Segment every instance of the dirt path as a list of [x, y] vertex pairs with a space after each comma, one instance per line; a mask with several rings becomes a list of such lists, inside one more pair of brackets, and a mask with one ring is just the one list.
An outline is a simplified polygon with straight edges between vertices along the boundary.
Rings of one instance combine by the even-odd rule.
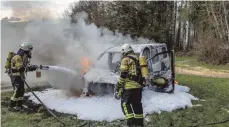
[[175, 70], [177, 74], [183, 74], [196, 75], [206, 77], [218, 77], [225, 78], [229, 78], [229, 72], [215, 71], [208, 69], [200, 67], [194, 67], [190, 69], [189, 68], [175, 67]]

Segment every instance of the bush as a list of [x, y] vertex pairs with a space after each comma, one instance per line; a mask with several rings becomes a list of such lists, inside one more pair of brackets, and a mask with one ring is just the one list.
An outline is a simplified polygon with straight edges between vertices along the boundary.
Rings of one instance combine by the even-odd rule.
[[220, 43], [218, 39], [212, 37], [208, 37], [208, 38], [201, 39], [200, 41], [201, 42], [196, 45], [196, 54], [199, 61], [204, 61], [208, 63], [220, 65], [218, 64], [225, 64], [229, 63], [229, 45], [227, 44]]

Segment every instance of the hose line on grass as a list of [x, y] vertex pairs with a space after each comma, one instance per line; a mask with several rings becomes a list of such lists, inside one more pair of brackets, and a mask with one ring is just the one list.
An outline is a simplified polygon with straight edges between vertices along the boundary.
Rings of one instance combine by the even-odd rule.
[[[49, 109], [39, 98], [38, 96], [37, 98], [37, 96], [27, 83], [23, 78], [22, 79], [28, 88], [37, 99], [44, 107], [54, 118], [62, 124], [63, 124], [64, 127], [71, 126], [75, 126], [74, 124], [70, 125], [67, 124], [62, 121], [51, 111]], [[79, 126], [76, 126], [77, 127], [83, 127], [87, 125], [88, 124], [86, 121], [85, 123]]]
[[205, 124], [201, 124], [192, 126], [186, 126], [189, 127], [193, 127], [206, 126], [214, 125], [221, 124], [229, 122], [229, 116], [228, 119], [218, 122], [209, 123]]
[[[228, 118], [224, 120], [217, 122], [209, 123], [196, 125], [190, 126], [186, 126], [189, 127], [193, 127], [206, 126], [215, 125], [219, 124], [223, 124], [229, 122], [229, 115]], [[223, 110], [226, 110], [229, 114], [229, 111], [225, 109]]]

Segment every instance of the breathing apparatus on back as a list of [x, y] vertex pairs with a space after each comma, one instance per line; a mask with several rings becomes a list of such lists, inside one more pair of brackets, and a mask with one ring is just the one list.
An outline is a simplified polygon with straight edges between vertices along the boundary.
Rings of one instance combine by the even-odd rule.
[[23, 66], [25, 66], [25, 67], [30, 65], [30, 60], [32, 57], [31, 50], [32, 52], [33, 47], [31, 43], [27, 42], [24, 42], [19, 46], [20, 48], [17, 53], [11, 52], [8, 53], [8, 55], [5, 65], [6, 73], [10, 74], [11, 72], [11, 62], [12, 58], [16, 55], [20, 55], [22, 58], [23, 62]]
[[[13, 52], [9, 52], [7, 58], [5, 65], [5, 69], [7, 70], [11, 69], [11, 59], [17, 54]], [[7, 72], [7, 71], [6, 70], [6, 72]]]
[[[141, 79], [138, 80], [147, 80], [146, 79], [148, 75], [148, 68], [146, 60], [147, 59], [143, 56], [139, 56], [139, 60], [136, 61], [137, 60], [133, 60], [137, 62], [136, 63], [138, 70], [139, 68], [140, 74], [141, 75], [139, 75]], [[134, 52], [134, 51], [130, 45], [128, 44], [124, 44], [121, 48], [121, 52], [123, 56], [126, 56], [130, 53]], [[141, 82], [143, 81], [139, 81]]]

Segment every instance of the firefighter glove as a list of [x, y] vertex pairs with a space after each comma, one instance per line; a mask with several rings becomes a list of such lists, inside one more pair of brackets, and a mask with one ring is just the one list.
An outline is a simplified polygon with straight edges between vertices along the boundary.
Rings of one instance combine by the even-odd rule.
[[119, 100], [121, 97], [123, 92], [123, 88], [116, 88], [115, 91], [114, 95], [117, 100]]
[[34, 71], [38, 68], [40, 68], [36, 65], [31, 65], [27, 67], [28, 71]]
[[120, 96], [118, 92], [116, 92], [114, 93], [115, 99], [120, 100], [121, 97]]

